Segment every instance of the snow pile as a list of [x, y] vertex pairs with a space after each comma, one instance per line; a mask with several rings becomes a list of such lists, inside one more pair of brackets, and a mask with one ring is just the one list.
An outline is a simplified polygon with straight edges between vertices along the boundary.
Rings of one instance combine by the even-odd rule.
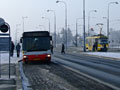
[[100, 56], [108, 57], [120, 59], [120, 53], [119, 52], [115, 53], [117, 52], [88, 52], [87, 54]]

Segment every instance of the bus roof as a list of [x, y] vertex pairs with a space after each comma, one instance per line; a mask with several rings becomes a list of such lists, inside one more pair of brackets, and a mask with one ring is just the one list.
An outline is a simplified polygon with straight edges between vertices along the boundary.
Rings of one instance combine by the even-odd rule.
[[28, 37], [41, 36], [50, 36], [48, 31], [28, 31], [30, 32], [25, 32], [23, 33], [23, 37]]

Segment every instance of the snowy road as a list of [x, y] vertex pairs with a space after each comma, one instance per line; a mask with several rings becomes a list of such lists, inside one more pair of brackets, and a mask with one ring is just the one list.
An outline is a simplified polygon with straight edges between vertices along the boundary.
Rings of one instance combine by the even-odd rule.
[[[26, 65], [27, 64], [23, 64], [24, 70], [24, 72], [29, 81], [29, 82], [31, 86], [28, 87], [33, 89], [31, 90], [113, 90], [113, 89], [107, 86], [93, 80], [88, 78], [85, 76], [75, 72], [65, 67], [62, 66], [64, 65], [60, 63], [63, 62], [65, 66], [66, 62], [65, 64], [66, 61], [60, 59], [61, 62], [55, 62], [58, 61], [58, 58], [53, 57], [52, 60], [53, 61], [49, 64], [42, 63], [38, 62], [30, 63]], [[68, 64], [72, 65], [71, 62], [67, 62], [67, 66]]]
[[91, 77], [94, 79], [98, 80], [103, 83], [109, 86], [113, 86], [111, 87], [119, 90], [120, 88], [120, 68], [119, 64], [120, 66], [120, 61], [111, 59], [109, 58], [110, 59], [103, 58], [99, 58], [91, 56], [85, 55], [86, 54], [81, 54], [78, 56], [74, 54], [75, 55], [70, 54], [64, 55], [60, 55], [60, 53], [56, 53], [55, 56], [55, 61], [62, 64], [63, 65], [67, 66], [74, 69], [75, 70], [79, 71], [77, 72], [82, 72], [82, 73]]

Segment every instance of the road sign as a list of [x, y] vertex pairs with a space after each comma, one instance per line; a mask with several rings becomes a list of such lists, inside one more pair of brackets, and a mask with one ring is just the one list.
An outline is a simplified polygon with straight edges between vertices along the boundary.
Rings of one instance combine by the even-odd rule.
[[11, 42], [11, 38], [7, 37], [0, 37], [0, 51], [9, 51], [9, 39]]
[[3, 18], [0, 18], [0, 26], [5, 24], [5, 22]]

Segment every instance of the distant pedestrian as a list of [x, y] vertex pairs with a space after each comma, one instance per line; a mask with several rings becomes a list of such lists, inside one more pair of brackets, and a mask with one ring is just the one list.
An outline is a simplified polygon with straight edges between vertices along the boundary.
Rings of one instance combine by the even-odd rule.
[[20, 49], [21, 47], [19, 43], [16, 45], [17, 57], [21, 56], [20, 55]]
[[14, 50], [14, 46], [15, 48], [13, 41], [11, 41], [11, 45], [10, 54], [13, 58]]
[[95, 51], [95, 42], [93, 45], [93, 51]]
[[63, 43], [62, 45], [61, 54], [65, 54], [65, 47]]
[[51, 52], [53, 55], [53, 45], [51, 45]]
[[104, 50], [106, 53], [107, 49], [106, 44], [104, 44]]
[[98, 42], [96, 40], [95, 45], [96, 52], [98, 49]]

